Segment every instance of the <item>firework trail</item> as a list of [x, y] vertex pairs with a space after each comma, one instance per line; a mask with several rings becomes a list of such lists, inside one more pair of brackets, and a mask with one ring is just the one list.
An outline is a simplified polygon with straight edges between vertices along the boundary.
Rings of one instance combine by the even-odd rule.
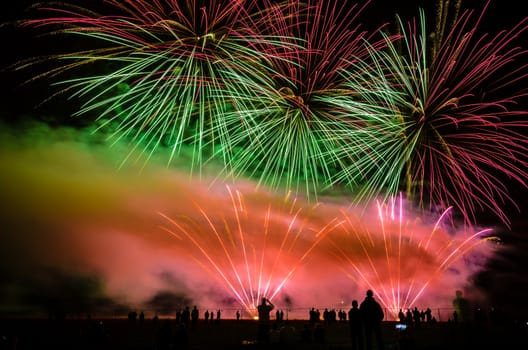
[[474, 11], [464, 11], [442, 39], [442, 43], [435, 42], [433, 51], [429, 45], [424, 12], [420, 12], [419, 19], [405, 24], [398, 18], [403, 38], [398, 42], [387, 36], [385, 50], [372, 49], [371, 53], [378, 64], [358, 63], [373, 84], [364, 93], [387, 111], [392, 111], [387, 119], [380, 118], [370, 125], [383, 140], [375, 145], [376, 164], [363, 191], [367, 195], [382, 190], [389, 195], [396, 195], [400, 190], [427, 210], [433, 210], [437, 207], [453, 206], [469, 224], [474, 223], [478, 212], [489, 210], [508, 225], [508, 218], [502, 207], [507, 202], [515, 204], [508, 191], [507, 183], [513, 180], [526, 188], [528, 175], [528, 138], [525, 131], [528, 126], [527, 113], [519, 102], [527, 93], [517, 88], [528, 76], [525, 61], [527, 51], [512, 44], [527, 27], [526, 20], [493, 36], [487, 34], [479, 35], [477, 30], [486, 8], [474, 19]]
[[[66, 63], [42, 75], [53, 76], [84, 68], [83, 76], [60, 81], [61, 91], [85, 101], [76, 115], [96, 114], [99, 125], [115, 143], [122, 139], [132, 140], [132, 148], [125, 160], [136, 157], [150, 158], [156, 151], [168, 151], [170, 163], [186, 147], [191, 149], [191, 169], [202, 170], [202, 165], [212, 158], [221, 160], [226, 167], [220, 175], [251, 176], [267, 187], [312, 195], [342, 179], [352, 185], [364, 180], [365, 159], [372, 153], [373, 142], [377, 137], [363, 127], [366, 120], [378, 118], [381, 109], [359, 93], [369, 83], [365, 81], [345, 85], [341, 71], [351, 69], [356, 59], [365, 59], [370, 55], [364, 43], [370, 41], [374, 49], [386, 44], [361, 28], [358, 18], [368, 4], [343, 6], [338, 3], [318, 0], [304, 2], [288, 1], [278, 4], [271, 1], [125, 1], [107, 0], [104, 11], [113, 15], [101, 15], [84, 8], [64, 6], [60, 8], [38, 6], [46, 13], [43, 18], [26, 21], [24, 25], [39, 28], [60, 28], [53, 32], [86, 38], [86, 42], [98, 45], [95, 49], [56, 55], [43, 60], [57, 59]], [[86, 75], [88, 64], [103, 71], [97, 75]], [[334, 176], [342, 168], [338, 180]]]
[[[363, 80], [345, 86], [340, 71], [353, 69], [354, 59], [365, 59], [370, 56], [364, 41], [371, 41], [374, 48], [379, 48], [384, 42], [373, 40], [373, 35], [362, 29], [358, 18], [368, 4], [345, 6], [337, 2], [315, 0], [306, 2], [288, 1], [289, 6], [279, 10], [284, 14], [269, 17], [268, 28], [278, 31], [283, 44], [275, 47], [279, 51], [270, 58], [274, 72], [272, 84], [264, 86], [267, 91], [244, 119], [247, 123], [247, 129], [240, 136], [242, 146], [230, 161], [231, 168], [235, 173], [253, 177], [269, 188], [293, 190], [298, 193], [313, 195], [334, 184], [337, 171], [346, 167], [344, 178], [350, 183], [362, 180], [361, 166], [356, 160], [365, 158], [373, 142], [372, 129], [364, 129], [365, 120], [377, 117], [381, 110], [357, 92], [369, 83]], [[290, 50], [294, 45], [302, 45], [300, 49]], [[277, 58], [288, 56], [287, 60]]]
[[[443, 223], [450, 214], [451, 208], [446, 209], [433, 223], [423, 221], [424, 217], [413, 217], [405, 212], [402, 195], [398, 198], [392, 198], [384, 203], [378, 201], [374, 209], [377, 213], [377, 221], [367, 221], [364, 216], [359, 216], [346, 210], [341, 210], [344, 220], [339, 236], [331, 235], [327, 239], [332, 242], [330, 249], [340, 262], [339, 267], [345, 275], [366, 289], [374, 290], [382, 304], [395, 318], [400, 309], [412, 309], [424, 294], [430, 294], [428, 287], [435, 285], [461, 258], [466, 257], [482, 248], [489, 248], [484, 244], [489, 240], [493, 240], [490, 228], [468, 233], [456, 232]], [[349, 244], [345, 243], [348, 238]]]
[[334, 218], [319, 229], [295, 201], [287, 199], [278, 207], [244, 196], [243, 192], [227, 187], [232, 204], [232, 208], [208, 208], [207, 212], [197, 205], [197, 216], [173, 217], [160, 213], [172, 225], [161, 227], [181, 243], [182, 255], [193, 259], [195, 263], [212, 276], [224, 287], [249, 314], [255, 315], [257, 306], [263, 296], [272, 300], [291, 278], [297, 268], [304, 263], [310, 253], [328, 233], [340, 224]]
[[[417, 228], [403, 218], [401, 207], [399, 220], [387, 215], [386, 210], [397, 212], [395, 203], [387, 199], [402, 190], [426, 211], [453, 206], [472, 225], [479, 211], [490, 210], [505, 223], [509, 221], [501, 205], [512, 201], [504, 179], [512, 179], [524, 186], [528, 177], [528, 137], [521, 131], [528, 126], [527, 114], [518, 103], [525, 93], [514, 88], [526, 81], [525, 50], [512, 45], [519, 35], [526, 31], [526, 21], [493, 36], [477, 32], [485, 10], [474, 19], [474, 11], [465, 11], [445, 33], [437, 27], [433, 44], [429, 42], [424, 13], [407, 24], [398, 19], [402, 38], [386, 34], [380, 42], [356, 24], [364, 6], [340, 7], [337, 2], [319, 1], [275, 3], [254, 1], [125, 1], [109, 0], [104, 3], [114, 13], [108, 17], [80, 7], [39, 8], [54, 15], [29, 21], [25, 25], [46, 29], [59, 26], [58, 33], [77, 36], [98, 44], [97, 48], [49, 57], [64, 64], [43, 74], [52, 77], [95, 66], [101, 73], [59, 81], [62, 91], [85, 101], [78, 115], [98, 114], [101, 130], [111, 130], [110, 138], [117, 144], [126, 139], [133, 143], [127, 160], [138, 153], [148, 160], [156, 151], [168, 151], [170, 163], [180, 155], [182, 148], [191, 148], [191, 168], [200, 170], [211, 158], [220, 158], [225, 169], [221, 174], [257, 178], [260, 186], [312, 195], [328, 187], [348, 185], [356, 202], [367, 202], [381, 195], [383, 199], [377, 207], [379, 226], [372, 228], [342, 211], [345, 223], [338, 226], [334, 215], [324, 215], [328, 223], [311, 226], [299, 206], [246, 208], [246, 199], [237, 191], [229, 191], [230, 208], [214, 208], [212, 212], [197, 204], [195, 212], [161, 214], [171, 225], [165, 227], [198, 266], [211, 275], [250, 313], [261, 296], [274, 297], [290, 282], [308, 255], [326, 267], [333, 262], [318, 251], [330, 230], [333, 243], [338, 235], [355, 238], [348, 245], [336, 243], [332, 247], [338, 268], [347, 276], [376, 291], [387, 309], [409, 307], [422, 297], [430, 285], [464, 256], [481, 245], [485, 231], [454, 238], [440, 223], [451, 215], [444, 213], [432, 229]], [[416, 275], [416, 263], [427, 267], [424, 274]]]
[[[125, 161], [134, 156], [149, 158], [160, 148], [169, 154], [168, 162], [179, 155], [183, 146], [192, 149], [191, 169], [199, 169], [210, 157], [215, 156], [227, 162], [234, 152], [236, 137], [232, 134], [244, 131], [245, 123], [239, 111], [252, 110], [252, 101], [258, 98], [261, 87], [271, 83], [267, 61], [277, 50], [270, 50], [273, 46], [283, 42], [275, 38], [269, 30], [266, 36], [262, 33], [262, 21], [268, 17], [267, 1], [192, 0], [180, 1], [104, 0], [101, 6], [109, 15], [99, 14], [85, 8], [65, 5], [58, 7], [38, 5], [38, 9], [45, 12], [44, 17], [27, 21], [23, 25], [44, 29], [52, 28], [50, 33], [76, 36], [87, 45], [95, 43], [96, 48], [44, 57], [42, 61], [57, 60], [64, 64], [43, 74], [49, 76], [70, 73], [74, 68], [79, 77], [61, 80], [58, 84], [64, 87], [60, 92], [83, 99], [83, 106], [75, 115], [97, 114], [100, 128], [110, 133], [109, 138], [116, 142], [122, 139], [131, 140], [131, 150]], [[38, 64], [38, 58], [24, 65]], [[279, 15], [280, 11], [274, 10], [273, 15]], [[99, 69], [99, 74], [90, 73]]]
[[[461, 288], [471, 295], [473, 275], [486, 268], [483, 259], [491, 256], [490, 244], [473, 234], [479, 230], [454, 229], [446, 223], [449, 213], [426, 215], [403, 209], [400, 200], [363, 208], [351, 206], [349, 198], [333, 198], [314, 205], [299, 197], [285, 197], [256, 190], [254, 182], [210, 186], [200, 181], [189, 181], [187, 173], [168, 169], [162, 164], [149, 167], [139, 174], [137, 169], [127, 168], [115, 172], [115, 158], [106, 145], [97, 142], [86, 144], [87, 135], [75, 129], [40, 127], [17, 133], [0, 130], [5, 146], [0, 151], [0, 171], [2, 183], [7, 184], [2, 192], [6, 208], [0, 212], [5, 231], [18, 233], [0, 235], [0, 248], [14, 279], [15, 285], [24, 285], [26, 281], [41, 277], [39, 273], [28, 273], [34, 266], [98, 277], [104, 284], [104, 294], [119, 302], [149, 310], [150, 301], [158, 295], [169, 293], [196, 305], [234, 308], [241, 304], [253, 311], [253, 302], [259, 295], [274, 296], [273, 301], [278, 308], [290, 309], [290, 317], [305, 319], [309, 307], [342, 307], [353, 298], [363, 296], [367, 288], [373, 289], [389, 308], [399, 304], [391, 296], [400, 294], [400, 306], [411, 302], [425, 286], [416, 301], [417, 305], [450, 306], [454, 291]], [[9, 311], [13, 307], [7, 298], [2, 305]], [[27, 275], [28, 279], [20, 280], [19, 275]]]

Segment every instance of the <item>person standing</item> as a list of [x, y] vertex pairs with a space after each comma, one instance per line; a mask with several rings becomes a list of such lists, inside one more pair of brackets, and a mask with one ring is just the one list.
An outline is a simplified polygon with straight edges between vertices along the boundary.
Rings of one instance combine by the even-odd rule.
[[194, 305], [192, 310], [190, 314], [191, 320], [191, 326], [193, 330], [196, 329], [196, 326], [198, 322], [199, 316], [199, 310], [198, 310], [196, 305]]
[[274, 305], [266, 298], [262, 298], [262, 302], [257, 307], [259, 322], [257, 339], [258, 343], [265, 344], [269, 344], [270, 328], [270, 312], [274, 309]]
[[353, 299], [352, 303], [352, 307], [348, 313], [348, 320], [350, 328], [350, 332], [352, 345], [353, 350], [363, 350], [363, 324], [360, 310], [358, 307], [358, 301]]
[[377, 350], [383, 350], [384, 347], [381, 329], [381, 322], [384, 318], [384, 314], [380, 304], [374, 299], [372, 290], [367, 290], [365, 299], [360, 306], [360, 311], [363, 322], [365, 333], [365, 342], [367, 350], [372, 350], [372, 334], [376, 338], [377, 346]]

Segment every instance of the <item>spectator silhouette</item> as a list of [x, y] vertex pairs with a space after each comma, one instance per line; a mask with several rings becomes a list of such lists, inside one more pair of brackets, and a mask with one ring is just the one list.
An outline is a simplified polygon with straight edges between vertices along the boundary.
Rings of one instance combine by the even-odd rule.
[[353, 299], [352, 303], [352, 307], [348, 313], [348, 320], [349, 322], [352, 347], [353, 350], [363, 350], [363, 324], [362, 320], [361, 313], [358, 307], [358, 301]]
[[330, 313], [328, 309], [326, 307], [325, 310], [323, 312], [323, 321], [326, 326], [330, 321]]
[[143, 311], [141, 311], [139, 315], [139, 323], [141, 327], [143, 325], [145, 316]]
[[312, 325], [316, 323], [316, 315], [315, 308], [311, 308], [309, 312], [309, 320]]
[[181, 322], [186, 326], [184, 327], [188, 328], [190, 324], [190, 317], [191, 315], [189, 306], [186, 306], [184, 310], [181, 314]]
[[432, 310], [428, 307], [425, 312], [426, 322], [429, 324], [433, 323], [432, 322]]
[[175, 317], [176, 324], [179, 324], [181, 322], [182, 316], [182, 312], [181, 310], [177, 310], [176, 313], [176, 319]]
[[400, 307], [398, 315], [399, 323], [403, 324], [406, 323], [406, 318], [404, 313], [402, 309]]
[[384, 314], [382, 309], [379, 303], [374, 299], [372, 290], [367, 290], [365, 299], [360, 306], [360, 310], [364, 326], [365, 334], [365, 342], [367, 350], [372, 350], [372, 334], [376, 338], [377, 346], [378, 350], [384, 349], [383, 340], [381, 330], [381, 322], [384, 318]]
[[137, 312], [135, 311], [130, 311], [128, 314], [128, 320], [129, 320], [131, 324], [135, 324], [136, 322], [137, 316]]
[[407, 309], [405, 316], [405, 323], [409, 326], [411, 326], [413, 322], [413, 317], [412, 313], [410, 309]]
[[258, 329], [257, 342], [261, 344], [269, 344], [270, 322], [270, 312], [274, 309], [274, 305], [266, 298], [262, 298], [261, 304], [257, 306], [258, 316], [259, 320], [258, 325]]
[[417, 307], [415, 307], [412, 313], [413, 313], [413, 316], [414, 324], [416, 328], [420, 328], [421, 324], [421, 316], [420, 312]]
[[190, 315], [191, 319], [191, 326], [193, 330], [196, 329], [196, 326], [198, 322], [199, 316], [199, 310], [198, 310], [196, 305], [195, 305], [192, 310]]

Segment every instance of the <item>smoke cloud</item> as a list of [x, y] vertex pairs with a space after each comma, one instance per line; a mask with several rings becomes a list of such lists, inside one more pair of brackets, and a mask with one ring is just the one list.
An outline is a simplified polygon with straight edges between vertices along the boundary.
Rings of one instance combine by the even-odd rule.
[[[0, 236], [1, 276], [0, 294], [5, 302], [0, 308], [7, 312], [42, 310], [60, 304], [62, 308], [80, 312], [100, 307], [113, 312], [132, 308], [172, 314], [174, 308], [196, 303], [203, 309], [251, 309], [262, 295], [272, 299], [277, 307], [300, 311], [302, 318], [306, 309], [316, 307], [348, 308], [352, 299], [362, 300], [366, 289], [373, 289], [386, 308], [403, 307], [449, 306], [458, 288], [476, 297], [479, 291], [471, 289], [471, 277], [482, 269], [495, 248], [490, 242], [471, 232], [444, 227], [442, 222], [435, 228], [439, 215], [426, 219], [413, 212], [407, 203], [396, 202], [378, 208], [374, 202], [362, 208], [352, 207], [346, 199], [333, 199], [315, 204], [293, 196], [287, 197], [271, 194], [249, 182], [223, 182], [212, 177], [218, 169], [192, 176], [184, 166], [167, 166], [154, 157], [147, 165], [132, 160], [121, 166], [127, 145], [117, 144], [111, 147], [95, 135], [73, 129], [33, 125], [21, 131], [3, 126], [1, 133], [3, 144], [0, 154], [0, 191], [2, 232]], [[402, 209], [403, 221], [386, 213], [389, 209], [398, 214]], [[39, 288], [46, 297], [38, 298], [29, 291]], [[67, 295], [75, 295], [67, 302], [59, 302]]]

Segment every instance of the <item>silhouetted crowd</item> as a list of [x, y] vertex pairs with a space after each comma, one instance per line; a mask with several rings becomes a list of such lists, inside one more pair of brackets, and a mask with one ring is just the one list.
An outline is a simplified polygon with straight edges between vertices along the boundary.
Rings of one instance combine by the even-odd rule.
[[[257, 308], [258, 316], [253, 336], [241, 342], [244, 344], [259, 347], [288, 349], [306, 346], [313, 347], [324, 346], [335, 339], [336, 329], [346, 337], [344, 330], [348, 327], [350, 343], [353, 350], [384, 350], [388, 339], [389, 348], [396, 346], [401, 350], [415, 348], [412, 332], [424, 328], [435, 327], [438, 321], [429, 307], [419, 311], [418, 307], [399, 309], [396, 320], [389, 323], [396, 328], [382, 327], [382, 321], [388, 321], [384, 311], [371, 290], [367, 290], [364, 299], [360, 301], [353, 299], [349, 310], [325, 308], [322, 313], [315, 306], [308, 310], [306, 323], [292, 322], [285, 318], [284, 310], [275, 307], [270, 300], [263, 298]], [[183, 349], [196, 345], [197, 337], [222, 334], [222, 318], [224, 310], [199, 310], [195, 304], [193, 307], [187, 306], [175, 311], [172, 317], [154, 315], [150, 321], [146, 321], [145, 313], [133, 311], [128, 313], [128, 333], [141, 338], [147, 328], [152, 336], [149, 341], [155, 350]], [[462, 296], [461, 292], [457, 291], [453, 304], [453, 308], [446, 324], [463, 324], [471, 320], [471, 324], [500, 324], [501, 315], [493, 307], [488, 313], [480, 308], [474, 308], [472, 315], [468, 302]], [[83, 348], [114, 349], [116, 342], [105, 321], [93, 319], [88, 315], [89, 326], [79, 334]], [[17, 350], [17, 336], [2, 336], [0, 349]], [[241, 310], [234, 311], [228, 318], [238, 321], [242, 319]], [[397, 344], [394, 343], [394, 332], [398, 333]], [[391, 330], [389, 338], [382, 333]]]

